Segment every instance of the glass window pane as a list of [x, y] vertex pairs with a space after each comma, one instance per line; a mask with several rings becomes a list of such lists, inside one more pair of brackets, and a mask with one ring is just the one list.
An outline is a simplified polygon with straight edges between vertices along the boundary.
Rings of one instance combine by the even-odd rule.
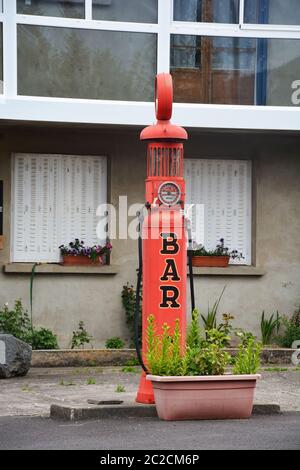
[[244, 21], [247, 23], [268, 24], [297, 25], [300, 25], [300, 4], [299, 0], [245, 0], [245, 17]]
[[17, 13], [22, 14], [34, 15], [47, 16], [62, 17], [75, 18], [84, 18], [85, 14], [85, 0], [17, 0]]
[[127, 0], [125, 5], [124, 0], [93, 0], [93, 19], [99, 20], [131, 22], [152, 23], [157, 23], [158, 5], [158, 0]]
[[3, 26], [1, 22], [0, 25], [0, 94], [3, 94]]
[[174, 101], [179, 102], [251, 105], [300, 106], [300, 40], [215, 37], [204, 37], [181, 35], [173, 35], [171, 39], [171, 71], [174, 82]]
[[89, 30], [22, 25], [18, 25], [18, 93], [22, 95], [62, 97], [93, 99], [147, 101], [153, 101], [153, 82], [156, 71], [156, 35], [144, 33], [118, 32]]
[[239, 23], [239, 0], [174, 0], [174, 20], [177, 21], [204, 22], [227, 23]]

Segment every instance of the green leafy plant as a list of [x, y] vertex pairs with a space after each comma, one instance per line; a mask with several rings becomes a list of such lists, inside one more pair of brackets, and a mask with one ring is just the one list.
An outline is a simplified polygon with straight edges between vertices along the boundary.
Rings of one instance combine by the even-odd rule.
[[241, 344], [246, 346], [251, 338], [256, 339], [252, 332], [246, 331], [241, 328], [237, 328], [239, 329], [235, 329], [234, 333], [240, 340]]
[[60, 384], [62, 386], [75, 386], [76, 384], [72, 381], [65, 382], [64, 379], [61, 379]]
[[58, 349], [58, 344], [57, 337], [50, 329], [44, 328], [40, 328], [38, 329], [34, 329], [31, 333], [31, 337], [29, 341], [32, 347], [32, 349], [37, 350], [43, 350], [43, 349], [47, 350]]
[[[136, 300], [136, 292], [132, 285], [129, 285], [128, 282], [126, 286], [124, 284], [121, 295], [122, 299], [122, 304], [125, 312], [126, 318], [126, 322], [131, 335], [131, 340], [133, 344], [134, 340], [134, 320]], [[138, 320], [139, 324], [139, 337], [141, 342], [142, 333], [141, 335], [142, 329], [142, 298], [140, 298], [139, 307], [139, 316]]]
[[[234, 316], [233, 316], [229, 313], [225, 313], [223, 314], [222, 315], [222, 321], [217, 327], [218, 330], [223, 332], [225, 335], [229, 335], [232, 333], [233, 329], [231, 322], [234, 320]], [[229, 345], [229, 341], [228, 343], [225, 345]]]
[[226, 286], [225, 285], [218, 299], [214, 303], [212, 308], [210, 309], [209, 305], [208, 308], [207, 316], [201, 315], [201, 317], [203, 321], [205, 330], [209, 330], [217, 328], [217, 318], [216, 320], [218, 308], [222, 297], [226, 288]]
[[92, 335], [89, 334], [85, 328], [84, 322], [83, 321], [79, 321], [78, 328], [77, 330], [73, 331], [71, 342], [71, 349], [82, 347], [86, 344], [90, 344], [93, 338]]
[[132, 366], [125, 366], [122, 368], [122, 372], [127, 373], [133, 373], [140, 372], [140, 370]]
[[227, 366], [230, 362], [231, 357], [224, 349], [224, 343], [229, 339], [223, 332], [216, 329], [213, 329], [206, 331], [206, 340], [202, 342], [201, 348], [199, 350], [195, 350], [188, 348], [184, 360], [184, 375], [223, 375]]
[[199, 245], [197, 246], [193, 249], [193, 256], [228, 256], [233, 259], [240, 259], [244, 258], [242, 253], [241, 253], [236, 250], [229, 251], [229, 248], [225, 247], [225, 242], [223, 238], [221, 238], [215, 249], [211, 250], [207, 250], [203, 245]]
[[124, 366], [138, 366], [139, 364], [139, 362], [137, 358], [135, 357], [134, 357], [130, 359], [125, 362]]
[[31, 325], [28, 313], [23, 307], [22, 303], [20, 299], [15, 301], [14, 308], [10, 309], [8, 303], [4, 304], [0, 311], [0, 331], [6, 334], [10, 334], [23, 341], [28, 342], [30, 336], [31, 330]]
[[258, 370], [260, 366], [260, 356], [262, 345], [258, 342], [256, 342], [254, 337], [249, 337], [244, 336], [239, 346], [233, 369], [233, 373], [236, 375], [245, 374], [255, 374]]
[[299, 307], [294, 313], [291, 318], [287, 318], [286, 316], [282, 317], [282, 322], [284, 327], [284, 331], [283, 336], [279, 338], [280, 344], [285, 347], [291, 347], [293, 342], [299, 340], [300, 340], [300, 305]]
[[96, 383], [96, 382], [95, 378], [91, 377], [89, 379], [88, 377], [87, 384], [88, 385], [95, 385]]
[[31, 345], [33, 349], [58, 349], [57, 337], [50, 329], [44, 328], [34, 328], [30, 320], [28, 313], [24, 308], [20, 299], [15, 301], [14, 308], [10, 309], [8, 303], [5, 304], [0, 311], [0, 329], [3, 333], [10, 334], [23, 341]]
[[105, 345], [107, 349], [120, 349], [124, 348], [125, 344], [123, 340], [121, 338], [117, 337], [113, 337], [106, 340]]
[[261, 318], [261, 329], [262, 343], [263, 345], [268, 344], [270, 344], [270, 342], [276, 328], [277, 333], [278, 333], [280, 325], [280, 321], [281, 319], [277, 310], [275, 318], [273, 313], [267, 320], [265, 317], [265, 313], [263, 310]]
[[199, 321], [199, 313], [197, 309], [193, 309], [195, 310], [192, 313], [192, 317], [190, 325], [188, 325], [187, 332], [187, 340], [186, 338], [187, 347], [191, 349], [200, 349], [202, 343], [201, 332]]
[[182, 359], [180, 341], [181, 341], [180, 337], [179, 320], [175, 320], [175, 327], [173, 336], [170, 335], [170, 328], [168, 324], [164, 322], [162, 329], [162, 334], [158, 336], [154, 316], [150, 315], [148, 318], [148, 324], [146, 334], [146, 339], [148, 347], [147, 352], [147, 363], [152, 373], [156, 375], [182, 375], [181, 369], [182, 367]]
[[230, 355], [223, 348], [223, 343], [229, 339], [223, 332], [216, 329], [213, 329], [206, 332], [206, 340], [202, 340], [199, 327], [199, 315], [196, 309], [192, 315], [192, 321], [189, 327], [185, 349], [182, 350], [179, 324], [179, 320], [176, 320], [173, 336], [169, 334], [170, 326], [164, 323], [162, 334], [157, 334], [155, 319], [153, 315], [149, 316], [146, 336], [148, 349], [147, 350], [147, 364], [152, 374], [157, 375], [171, 375], [175, 376], [188, 375], [216, 375], [223, 374], [230, 360]]
[[117, 385], [116, 389], [115, 390], [116, 393], [122, 393], [126, 392], [126, 390], [124, 386], [122, 385]]

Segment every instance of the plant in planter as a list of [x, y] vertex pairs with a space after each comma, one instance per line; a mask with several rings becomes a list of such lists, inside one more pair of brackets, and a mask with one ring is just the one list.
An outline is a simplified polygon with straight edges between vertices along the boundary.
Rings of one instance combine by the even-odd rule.
[[63, 260], [63, 265], [96, 265], [107, 264], [108, 255], [109, 255], [112, 249], [112, 245], [108, 242], [103, 246], [99, 245], [95, 245], [91, 247], [85, 246], [84, 241], [80, 241], [79, 239], [75, 239], [74, 242], [71, 242], [67, 245], [62, 245], [59, 247]]
[[192, 262], [193, 266], [200, 267], [227, 267], [230, 259], [240, 259], [244, 258], [242, 254], [236, 250], [229, 251], [229, 247], [225, 247], [225, 243], [222, 237], [214, 250], [206, 250], [204, 246], [200, 245], [196, 246], [193, 250], [192, 257]]
[[192, 322], [188, 330], [185, 349], [182, 351], [180, 347], [180, 337], [179, 320], [175, 321], [174, 335], [170, 335], [169, 325], [165, 324], [162, 333], [158, 334], [154, 317], [150, 315], [148, 319], [147, 337], [148, 351], [146, 357], [150, 373], [146, 378], [152, 382], [158, 415], [161, 419], [170, 420], [209, 419], [234, 419], [249, 418], [252, 412], [254, 393], [257, 378], [261, 376], [256, 374], [259, 364], [260, 347], [252, 337], [250, 342], [247, 338], [241, 344], [233, 374], [226, 374], [225, 371], [231, 360], [230, 355], [224, 350], [224, 346], [230, 339], [224, 332], [214, 328], [206, 332], [206, 339], [201, 338], [198, 313], [195, 309], [192, 316]]

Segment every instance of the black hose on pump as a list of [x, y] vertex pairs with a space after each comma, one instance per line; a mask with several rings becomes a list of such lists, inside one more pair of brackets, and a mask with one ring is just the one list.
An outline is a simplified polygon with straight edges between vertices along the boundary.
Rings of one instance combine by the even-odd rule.
[[138, 260], [139, 264], [137, 272], [137, 277], [136, 296], [134, 318], [134, 337], [135, 347], [137, 355], [138, 360], [142, 368], [146, 374], [149, 374], [149, 371], [144, 363], [140, 347], [139, 314], [140, 301], [141, 297], [140, 295], [142, 282], [142, 235], [141, 237], [143, 219], [140, 211], [136, 214], [139, 218], [138, 231]]

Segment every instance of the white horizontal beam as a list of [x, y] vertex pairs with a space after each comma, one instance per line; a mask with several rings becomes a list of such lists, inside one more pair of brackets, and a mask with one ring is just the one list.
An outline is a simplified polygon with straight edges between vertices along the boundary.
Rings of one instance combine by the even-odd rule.
[[[40, 122], [74, 123], [89, 124], [127, 125], [145, 126], [154, 121], [154, 103], [86, 100], [77, 100], [73, 99], [28, 97], [21, 97], [6, 99], [4, 97], [0, 98], [0, 120], [12, 120]], [[268, 130], [300, 130], [299, 107], [278, 107], [219, 105], [191, 104], [175, 104], [173, 121], [185, 127], [200, 128], [245, 129]]]
[[204, 23], [178, 22], [173, 22], [170, 28], [171, 34], [196, 35], [203, 36], [238, 37], [259, 38], [263, 38], [294, 39], [300, 39], [300, 28], [286, 29], [283, 30], [279, 28], [267, 28], [268, 25], [246, 25], [232, 24], [234, 25], [226, 24]]
[[129, 32], [141, 32], [158, 33], [158, 25], [156, 24], [138, 23], [128, 22], [106, 21], [81, 19], [54, 17], [47, 17], [35, 15], [16, 15], [16, 20], [18, 24], [22, 24], [44, 26], [49, 26], [67, 28], [87, 29], [96, 30], [128, 31]]

